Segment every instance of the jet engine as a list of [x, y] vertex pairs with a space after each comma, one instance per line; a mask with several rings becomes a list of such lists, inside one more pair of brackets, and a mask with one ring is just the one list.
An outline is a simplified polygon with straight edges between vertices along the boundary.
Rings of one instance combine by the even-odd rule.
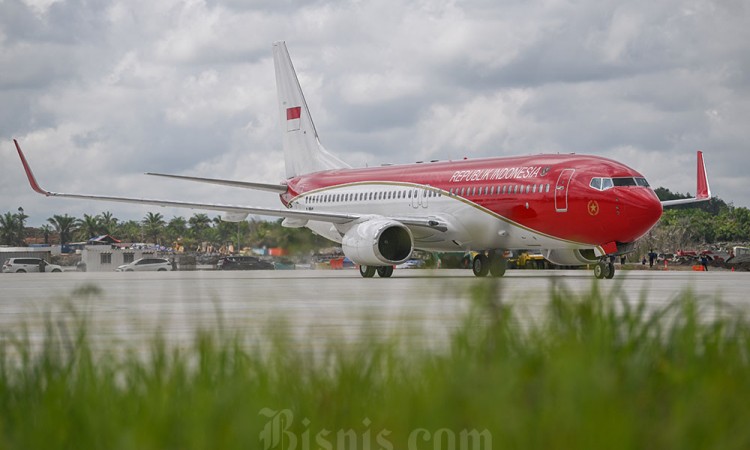
[[342, 239], [342, 248], [345, 254], [355, 263], [368, 266], [396, 265], [404, 262], [411, 256], [413, 249], [413, 238], [409, 229], [399, 221], [383, 218], [374, 218], [355, 225], [346, 232]]
[[560, 265], [577, 266], [589, 264], [594, 264], [599, 261], [595, 255], [593, 249], [551, 249], [545, 251], [544, 255], [546, 259], [554, 264]]

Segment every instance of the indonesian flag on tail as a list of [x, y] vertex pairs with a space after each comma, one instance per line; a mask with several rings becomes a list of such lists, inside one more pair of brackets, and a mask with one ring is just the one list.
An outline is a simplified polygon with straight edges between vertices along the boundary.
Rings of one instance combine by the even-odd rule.
[[301, 106], [297, 106], [295, 107], [287, 108], [286, 112], [287, 114], [287, 132], [296, 131], [300, 129]]

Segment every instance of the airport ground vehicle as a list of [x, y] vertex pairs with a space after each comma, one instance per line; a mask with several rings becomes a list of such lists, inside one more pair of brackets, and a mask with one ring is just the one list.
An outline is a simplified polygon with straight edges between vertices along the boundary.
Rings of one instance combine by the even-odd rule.
[[7, 273], [45, 272], [53, 272], [58, 273], [63, 271], [60, 265], [51, 264], [40, 258], [32, 258], [24, 257], [22, 258], [10, 258], [5, 261], [2, 267], [2, 272]]
[[217, 269], [222, 270], [272, 270], [275, 268], [273, 264], [269, 262], [261, 260], [258, 258], [250, 256], [228, 256], [219, 259], [217, 263]]
[[148, 258], [141, 258], [133, 261], [133, 262], [117, 267], [114, 271], [123, 272], [146, 271], [172, 271], [172, 263], [168, 260], [164, 258], [154, 258], [150, 257]]

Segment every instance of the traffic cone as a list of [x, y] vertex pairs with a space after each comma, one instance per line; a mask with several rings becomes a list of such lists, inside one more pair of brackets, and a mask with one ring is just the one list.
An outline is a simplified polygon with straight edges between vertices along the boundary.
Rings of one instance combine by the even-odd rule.
[[664, 270], [668, 270], [668, 262], [666, 258], [664, 261]]

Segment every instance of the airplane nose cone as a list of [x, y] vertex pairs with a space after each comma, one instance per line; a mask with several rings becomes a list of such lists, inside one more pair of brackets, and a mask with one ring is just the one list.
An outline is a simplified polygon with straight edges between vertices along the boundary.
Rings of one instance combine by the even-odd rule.
[[645, 189], [633, 189], [626, 200], [625, 215], [630, 226], [628, 227], [632, 235], [624, 242], [631, 242], [639, 238], [645, 234], [657, 223], [661, 216], [663, 211], [661, 202], [652, 190], [643, 188]]

